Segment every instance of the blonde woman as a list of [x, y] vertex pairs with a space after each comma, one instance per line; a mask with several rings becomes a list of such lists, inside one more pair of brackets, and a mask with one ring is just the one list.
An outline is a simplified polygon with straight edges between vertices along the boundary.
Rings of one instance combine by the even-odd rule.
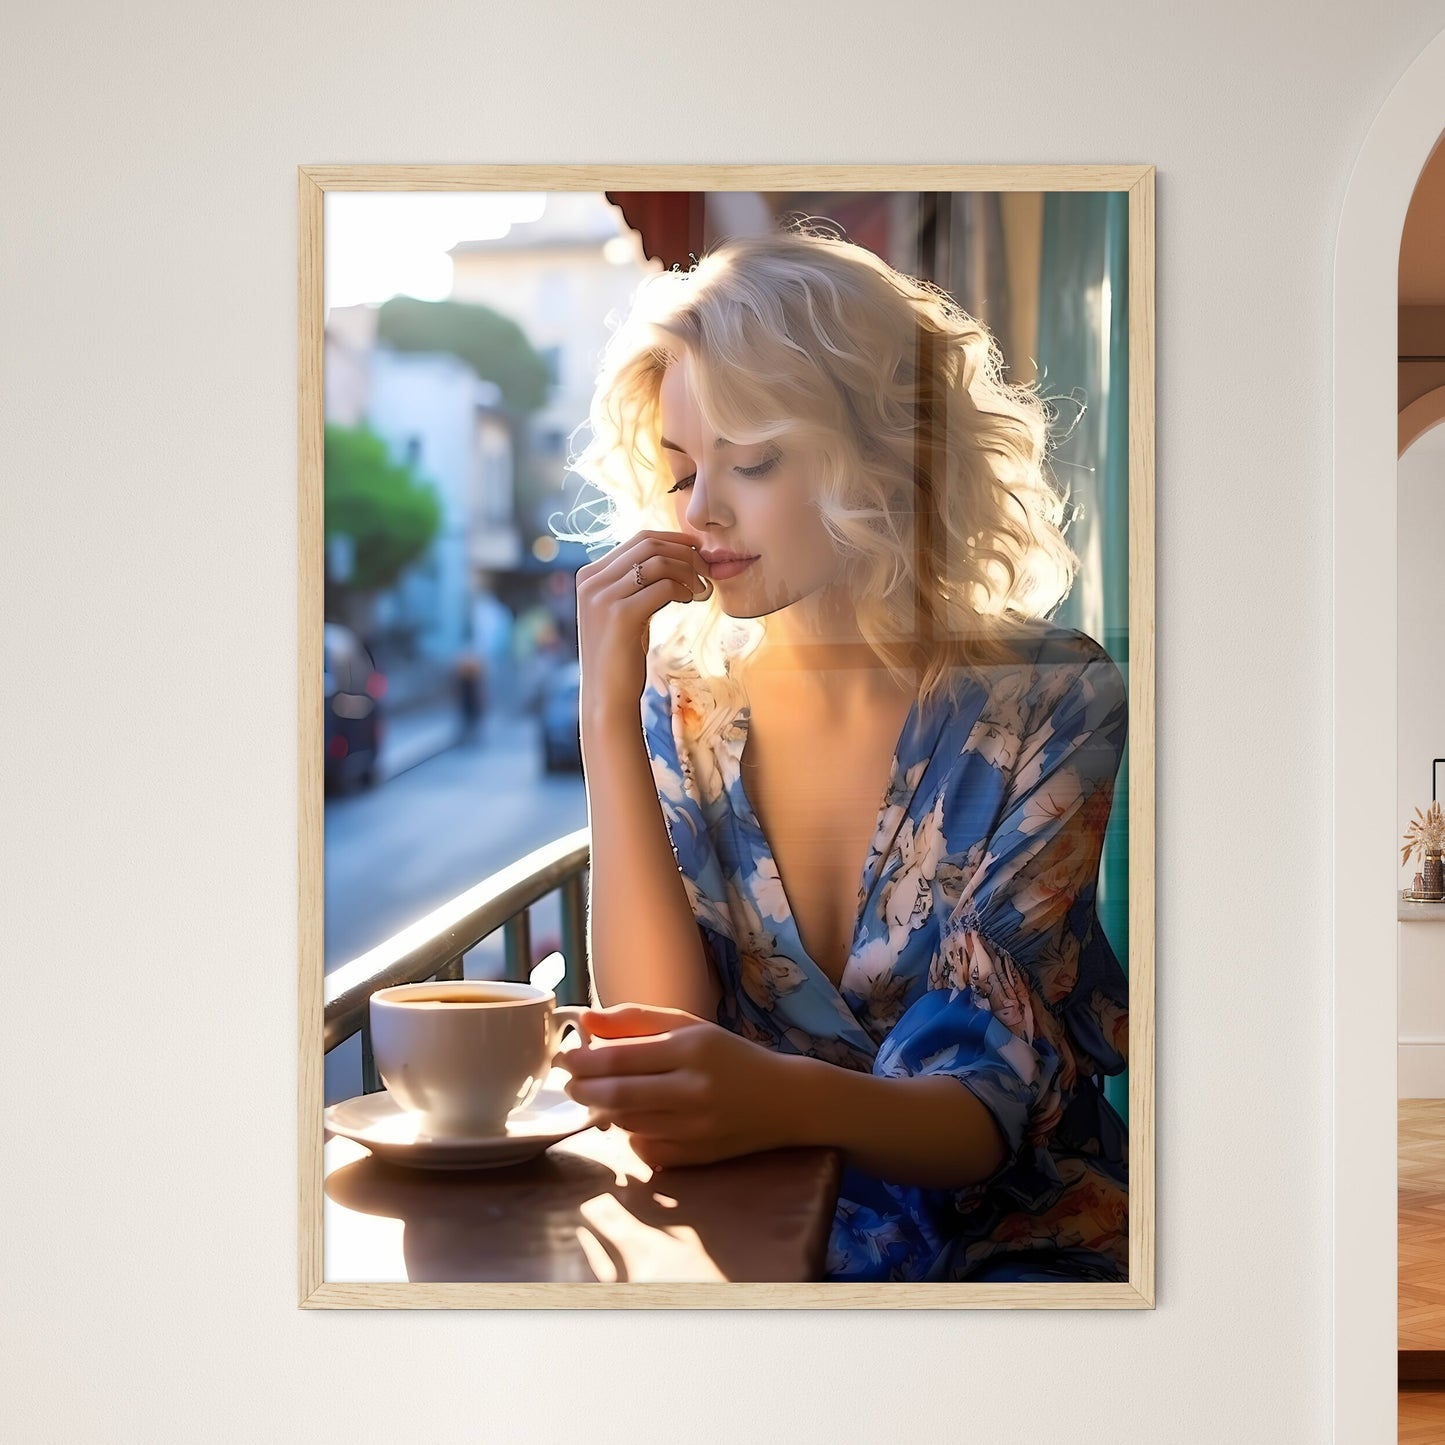
[[595, 994], [587, 1044], [569, 1054], [570, 1092], [628, 1131], [643, 1161], [662, 1168], [790, 1145], [834, 1145], [846, 1163], [825, 1266], [828, 1279], [1068, 1280], [1127, 1279], [1127, 1136], [1100, 1083], [1126, 1066], [1127, 980], [1095, 914], [1099, 857], [1126, 734], [1127, 697], [1120, 672], [1097, 641], [1047, 621], [1079, 565], [1063, 536], [1064, 501], [1047, 476], [1048, 409], [1033, 391], [1005, 383], [996, 344], [951, 298], [839, 238], [801, 228], [722, 243], [691, 269], [649, 277], [607, 347], [591, 411], [592, 438], [574, 467], [607, 496], [610, 550], [577, 574], [583, 742], [592, 844], [589, 938]]

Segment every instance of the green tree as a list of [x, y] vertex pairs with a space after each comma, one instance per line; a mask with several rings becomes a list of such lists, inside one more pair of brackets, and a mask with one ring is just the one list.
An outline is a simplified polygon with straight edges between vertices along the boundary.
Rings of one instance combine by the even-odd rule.
[[327, 544], [338, 534], [352, 539], [355, 565], [345, 585], [361, 593], [376, 592], [394, 584], [404, 569], [423, 554], [440, 528], [441, 506], [434, 489], [407, 466], [392, 461], [381, 438], [364, 425], [353, 429], [327, 423], [324, 433], [324, 533]]
[[447, 352], [464, 360], [479, 377], [497, 384], [507, 407], [519, 414], [535, 411], [547, 401], [549, 378], [546, 365], [516, 322], [485, 306], [453, 301], [428, 301], [397, 295], [379, 307], [377, 340], [395, 350], [411, 352]]

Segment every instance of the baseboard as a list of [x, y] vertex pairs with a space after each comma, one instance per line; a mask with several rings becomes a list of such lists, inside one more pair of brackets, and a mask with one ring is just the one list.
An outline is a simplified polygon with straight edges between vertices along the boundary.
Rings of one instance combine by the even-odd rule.
[[1404, 1099], [1423, 1098], [1445, 1098], [1445, 1040], [1423, 1039], [1400, 1039], [1397, 1050], [1397, 1097]]

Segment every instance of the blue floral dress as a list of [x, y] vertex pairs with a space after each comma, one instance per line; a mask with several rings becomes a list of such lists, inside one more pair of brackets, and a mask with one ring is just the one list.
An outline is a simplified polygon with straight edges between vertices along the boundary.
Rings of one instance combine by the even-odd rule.
[[650, 651], [641, 718], [659, 799], [684, 885], [723, 990], [716, 1022], [767, 1047], [882, 1076], [949, 1075], [992, 1111], [1010, 1154], [993, 1177], [962, 1190], [899, 1185], [846, 1166], [828, 1248], [826, 1278], [844, 1280], [1125, 1280], [1128, 1269], [1126, 1127], [1101, 1093], [1101, 1075], [1122, 1072], [1127, 1060], [1127, 982], [1094, 909], [1099, 860], [1126, 735], [1128, 705], [1122, 675], [1103, 647], [1080, 632], [1036, 621], [1017, 662], [982, 668], [955, 693], [914, 704], [899, 738], [860, 888], [853, 946], [837, 988], [804, 950], [767, 839], [742, 787], [740, 765], [751, 709], [730, 709], [702, 675], [665, 671], [656, 648]]

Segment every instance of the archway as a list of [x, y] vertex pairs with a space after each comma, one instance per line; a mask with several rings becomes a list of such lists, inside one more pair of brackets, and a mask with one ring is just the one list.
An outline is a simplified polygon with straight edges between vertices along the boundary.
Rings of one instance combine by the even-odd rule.
[[1334, 1322], [1334, 1439], [1341, 1441], [1393, 1439], [1396, 1405], [1396, 1010], [1391, 971], [1395, 956], [1396, 514], [1395, 470], [1400, 427], [1396, 391], [1398, 254], [1406, 211], [1417, 178], [1445, 123], [1445, 35], [1442, 31], [1400, 78], [1367, 133], [1347, 189], [1337, 241], [1334, 284], [1334, 887]]
[[1445, 385], [1418, 398], [1399, 413], [1397, 448], [1397, 455], [1402, 456], [1412, 443], [1431, 428], [1445, 420]]

